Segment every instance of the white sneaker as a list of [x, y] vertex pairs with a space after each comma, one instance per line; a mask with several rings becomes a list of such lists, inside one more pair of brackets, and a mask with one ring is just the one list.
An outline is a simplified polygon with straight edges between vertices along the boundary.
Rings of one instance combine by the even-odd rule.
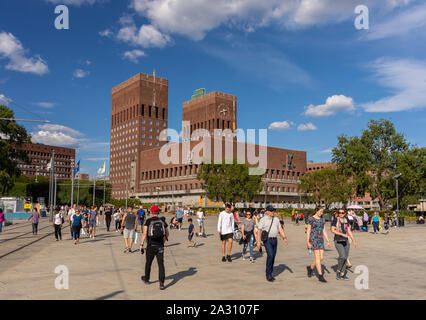
[[250, 257], [250, 262], [253, 263], [254, 263], [254, 261], [253, 257]]
[[243, 255], [242, 253], [242, 260], [246, 260], [245, 257], [244, 253]]

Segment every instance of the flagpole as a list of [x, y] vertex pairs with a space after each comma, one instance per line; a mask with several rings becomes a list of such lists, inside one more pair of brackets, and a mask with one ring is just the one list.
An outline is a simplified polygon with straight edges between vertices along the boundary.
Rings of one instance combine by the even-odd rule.
[[55, 175], [54, 181], [55, 181], [54, 196], [54, 206], [56, 209], [56, 205], [57, 191], [57, 176], [55, 173], [54, 177]]
[[104, 173], [104, 183], [103, 198], [103, 207], [105, 207], [105, 197], [106, 189], [105, 191], [106, 186], [106, 182], [105, 180], [106, 176]]
[[80, 174], [79, 172], [78, 179], [78, 184], [77, 188], [78, 186], [77, 201], [77, 208], [79, 205], [79, 195], [80, 181]]
[[71, 159], [71, 164], [72, 168], [71, 173], [72, 171], [72, 179], [71, 196], [71, 202], [70, 206], [72, 207], [73, 205], [73, 199], [74, 193], [73, 195], [74, 183], [75, 167], [75, 159], [73, 159], [72, 161]]
[[95, 188], [96, 184], [95, 186], [96, 177], [94, 175], [93, 180], [94, 180], [93, 189], [93, 200], [92, 204], [94, 207], [95, 201]]
[[51, 165], [50, 182], [49, 186], [50, 192], [49, 201], [50, 199], [49, 208], [49, 220], [50, 222], [53, 221], [53, 206], [52, 208], [53, 202], [53, 180], [55, 168], [55, 161], [54, 159], [55, 153], [53, 149], [52, 152]]

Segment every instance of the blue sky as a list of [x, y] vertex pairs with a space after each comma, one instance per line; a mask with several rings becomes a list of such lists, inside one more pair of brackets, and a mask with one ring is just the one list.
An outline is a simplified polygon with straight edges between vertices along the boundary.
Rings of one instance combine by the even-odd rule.
[[[93, 175], [109, 156], [110, 110], [111, 88], [139, 72], [152, 73], [154, 67], [158, 76], [169, 79], [169, 127], [180, 130], [183, 102], [190, 99], [192, 91], [203, 86], [209, 92], [217, 90], [236, 95], [238, 99], [238, 126], [243, 129], [254, 128], [268, 128], [268, 145], [307, 151], [307, 158], [316, 162], [329, 161], [331, 157], [330, 149], [334, 147], [340, 134], [359, 135], [370, 119], [390, 118], [411, 143], [425, 147], [426, 102], [426, 2], [413, 0], [362, 0], [369, 10], [369, 30], [356, 30], [354, 23], [357, 15], [353, 12], [360, 1], [314, 0], [173, 0], [9, 0], [0, 2], [0, 101], [14, 109], [17, 118], [44, 119], [52, 121], [49, 125], [24, 124], [33, 137], [33, 141], [77, 148], [82, 171]], [[70, 30], [57, 30], [54, 26], [55, 16], [54, 10], [57, 4], [66, 4], [69, 10]]]

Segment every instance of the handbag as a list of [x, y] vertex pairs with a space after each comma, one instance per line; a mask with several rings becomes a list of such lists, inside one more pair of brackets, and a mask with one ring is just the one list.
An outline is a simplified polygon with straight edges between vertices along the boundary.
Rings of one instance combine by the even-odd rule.
[[262, 242], [266, 242], [267, 241], [269, 237], [269, 233], [271, 229], [272, 225], [274, 221], [274, 217], [273, 217], [271, 222], [270, 227], [267, 233], [265, 230], [262, 231], [261, 236], [261, 240]]

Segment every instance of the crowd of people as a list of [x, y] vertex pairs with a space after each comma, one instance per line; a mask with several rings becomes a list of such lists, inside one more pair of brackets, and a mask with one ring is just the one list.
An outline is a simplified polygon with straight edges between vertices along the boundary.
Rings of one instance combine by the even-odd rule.
[[[169, 229], [183, 230], [182, 226], [184, 221], [188, 223], [188, 247], [198, 247], [194, 237], [206, 237], [205, 223], [206, 215], [201, 207], [194, 213], [190, 208], [178, 207], [168, 224], [164, 216], [160, 218], [160, 210], [157, 205], [145, 210], [141, 205], [138, 209], [130, 205], [127, 209], [110, 207], [80, 206], [75, 205], [71, 207], [64, 206], [55, 208], [53, 216], [53, 224], [55, 240], [62, 241], [62, 228], [65, 224], [69, 227], [71, 238], [77, 246], [82, 235], [94, 240], [96, 236], [97, 229], [103, 221], [108, 232], [112, 231], [110, 222], [115, 221], [115, 232], [119, 232], [123, 235], [124, 243], [124, 253], [131, 253], [137, 251], [146, 255], [145, 273], [140, 279], [145, 283], [149, 283], [152, 262], [156, 257], [159, 268], [159, 281], [161, 290], [165, 289], [165, 277], [164, 252], [169, 236]], [[325, 247], [330, 248], [331, 244], [328, 231], [334, 236], [333, 240], [337, 255], [336, 280], [349, 280], [346, 271], [352, 267], [349, 257], [350, 247], [358, 248], [354, 233], [368, 229], [368, 224], [372, 224], [374, 233], [379, 233], [382, 227], [387, 230], [392, 226], [398, 226], [398, 217], [395, 213], [392, 217], [387, 214], [381, 219], [377, 211], [370, 217], [365, 211], [361, 217], [351, 211], [340, 209], [333, 214], [330, 229], [327, 230], [323, 207], [317, 206], [313, 214], [292, 210], [292, 221], [296, 224], [304, 220], [306, 239], [306, 246], [309, 254], [314, 256], [312, 263], [306, 267], [307, 277], [311, 277], [316, 269], [319, 282], [328, 282], [324, 277], [322, 262], [324, 258]], [[271, 205], [261, 210], [243, 210], [238, 213], [231, 204], [226, 204], [224, 210], [218, 214], [217, 229], [221, 245], [221, 262], [233, 262], [231, 255], [236, 232], [240, 230], [241, 259], [255, 263], [255, 249], [262, 257], [263, 253], [262, 246], [266, 253], [266, 267], [265, 272], [266, 280], [270, 282], [275, 281], [273, 270], [278, 246], [278, 237], [288, 245], [288, 240], [285, 231], [283, 219], [275, 216], [276, 209]], [[37, 209], [33, 210], [28, 220], [31, 221], [33, 235], [37, 234], [39, 221], [41, 216]], [[137, 242], [140, 233], [140, 250], [132, 250]], [[0, 222], [4, 221], [4, 215], [0, 208]], [[193, 222], [193, 216], [197, 223], [197, 228]]]

